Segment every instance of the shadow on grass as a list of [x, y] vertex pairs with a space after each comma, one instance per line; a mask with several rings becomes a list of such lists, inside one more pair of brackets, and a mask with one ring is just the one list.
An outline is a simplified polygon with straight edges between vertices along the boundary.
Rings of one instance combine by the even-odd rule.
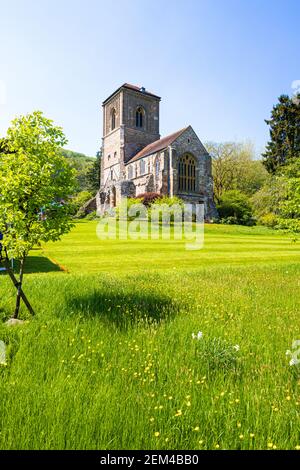
[[[56, 272], [62, 271], [59, 265], [56, 264], [46, 257], [40, 256], [28, 256], [26, 260], [25, 267], [25, 274], [37, 273], [41, 273]], [[14, 270], [16, 274], [19, 268], [19, 264], [16, 260], [14, 263]], [[6, 271], [1, 271], [0, 274], [6, 274]]]
[[62, 271], [61, 267], [52, 261], [48, 258], [43, 256], [29, 256], [26, 261], [25, 270], [26, 273], [40, 273], [57, 272]]
[[175, 303], [172, 299], [164, 296], [150, 295], [143, 293], [134, 292], [130, 293], [123, 293], [95, 291], [90, 294], [72, 297], [67, 298], [67, 303], [70, 309], [69, 314], [79, 314], [82, 318], [95, 317], [102, 320], [106, 323], [111, 323], [119, 329], [125, 329], [130, 326], [139, 325], [159, 324], [160, 322], [173, 319], [179, 310], [179, 305]]

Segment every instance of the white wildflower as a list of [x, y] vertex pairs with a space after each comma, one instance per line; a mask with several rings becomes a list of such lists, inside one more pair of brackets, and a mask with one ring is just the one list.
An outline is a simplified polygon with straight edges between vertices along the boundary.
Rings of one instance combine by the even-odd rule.
[[235, 351], [239, 351], [240, 350], [240, 346], [237, 344], [233, 346], [233, 348]]
[[195, 339], [199, 340], [202, 339], [203, 335], [203, 334], [200, 330], [197, 334], [193, 333], [192, 334], [192, 338]]
[[290, 366], [297, 365], [298, 363], [298, 361], [294, 358], [292, 358], [289, 363]]

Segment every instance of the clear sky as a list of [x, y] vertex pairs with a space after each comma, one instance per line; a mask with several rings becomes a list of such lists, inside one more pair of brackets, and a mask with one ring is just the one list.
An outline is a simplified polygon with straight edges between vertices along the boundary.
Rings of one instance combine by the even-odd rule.
[[161, 96], [161, 134], [166, 135], [191, 123], [202, 141], [252, 140], [258, 153], [262, 150], [268, 137], [268, 129], [264, 122], [277, 98], [282, 93], [292, 94], [291, 83], [300, 78], [299, 54], [300, 34], [300, 0], [138, 0], [0, 0], [0, 136], [4, 135], [11, 119], [16, 115], [40, 109], [64, 128], [69, 141], [67, 148], [94, 155], [101, 144], [102, 122], [101, 103], [112, 91], [125, 82], [140, 85]]

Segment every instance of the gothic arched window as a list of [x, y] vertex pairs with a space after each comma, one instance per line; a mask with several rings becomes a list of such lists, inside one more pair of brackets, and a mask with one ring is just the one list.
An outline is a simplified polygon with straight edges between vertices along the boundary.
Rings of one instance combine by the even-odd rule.
[[142, 107], [141, 106], [137, 108], [136, 113], [136, 127], [141, 128], [143, 127], [144, 123], [144, 111]]
[[179, 158], [178, 169], [178, 190], [185, 192], [196, 192], [196, 168], [195, 161], [194, 157], [189, 154], [186, 154]]
[[111, 114], [111, 130], [114, 130], [116, 126], [116, 112], [114, 108], [113, 107]]

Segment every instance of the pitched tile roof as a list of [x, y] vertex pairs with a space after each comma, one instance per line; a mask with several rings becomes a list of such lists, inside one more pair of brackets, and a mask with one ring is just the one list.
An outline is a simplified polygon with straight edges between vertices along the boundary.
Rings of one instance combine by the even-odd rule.
[[166, 148], [174, 142], [182, 133], [188, 129], [188, 127], [186, 127], [176, 132], [158, 140], [148, 145], [139, 152], [128, 161], [127, 164], [131, 163], [141, 158], [145, 157], [162, 150]]
[[106, 99], [103, 101], [103, 105], [108, 101], [117, 93], [123, 88], [129, 89], [140, 93], [146, 95], [154, 97], [160, 100], [162, 98], [146, 90], [145, 88], [134, 85], [127, 83], [125, 83], [122, 85], [116, 90]]

